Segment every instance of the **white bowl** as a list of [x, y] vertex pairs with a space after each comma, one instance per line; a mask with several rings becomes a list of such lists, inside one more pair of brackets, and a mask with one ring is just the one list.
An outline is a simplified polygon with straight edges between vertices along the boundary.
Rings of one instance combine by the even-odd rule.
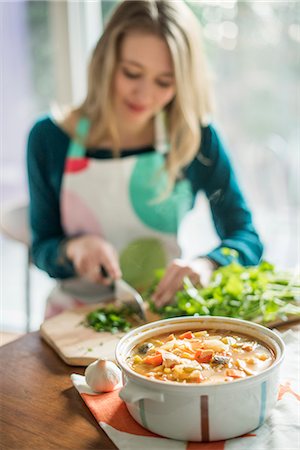
[[[223, 440], [239, 436], [249, 432], [261, 426], [276, 403], [279, 384], [279, 367], [282, 363], [285, 349], [282, 339], [274, 332], [263, 326], [243, 320], [221, 317], [202, 316], [200, 317], [183, 317], [162, 320], [144, 325], [129, 332], [119, 342], [116, 349], [116, 360], [122, 369], [124, 385], [119, 395], [125, 402], [129, 412], [134, 419], [145, 428], [159, 435], [179, 440], [200, 441], [210, 441]], [[259, 374], [232, 382], [216, 384], [183, 384], [149, 379], [137, 373], [130, 368], [126, 361], [132, 348], [139, 343], [149, 338], [165, 333], [170, 333], [181, 330], [196, 330], [194, 329], [223, 330], [245, 334], [254, 339], [259, 340], [273, 350], [276, 359], [271, 366]]]

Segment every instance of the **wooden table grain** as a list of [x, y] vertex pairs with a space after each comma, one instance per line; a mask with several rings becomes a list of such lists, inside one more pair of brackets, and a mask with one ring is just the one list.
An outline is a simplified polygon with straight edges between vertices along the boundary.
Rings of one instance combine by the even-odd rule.
[[[73, 386], [70, 379], [70, 374], [75, 372], [83, 375], [84, 367], [72, 367], [65, 364], [48, 345], [40, 338], [38, 331], [26, 335], [0, 348], [0, 400], [1, 404], [0, 413], [0, 429], [1, 433], [0, 444], [0, 450], [62, 450], [66, 449], [79, 450], [86, 450], [91, 449], [104, 450], [117, 449], [101, 429]], [[288, 328], [293, 328], [299, 334], [300, 328], [299, 322], [276, 328], [281, 331]]]
[[75, 372], [83, 375], [84, 367], [73, 367], [66, 365], [46, 343], [40, 338], [39, 332], [27, 334], [19, 339], [0, 348], [0, 400], [1, 404], [0, 413], [0, 450], [57, 450], [70, 449], [74, 450], [101, 449], [117, 449], [101, 429], [73, 386], [70, 379], [70, 374]]

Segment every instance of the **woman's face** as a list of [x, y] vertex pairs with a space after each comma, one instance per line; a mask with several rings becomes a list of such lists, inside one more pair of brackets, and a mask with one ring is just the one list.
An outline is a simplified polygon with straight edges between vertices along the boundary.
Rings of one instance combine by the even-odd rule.
[[175, 82], [174, 71], [170, 52], [166, 43], [163, 39], [153, 34], [148, 34], [137, 31], [132, 31], [125, 36], [120, 47], [119, 62], [118, 60], [114, 81], [114, 106], [117, 117], [126, 123], [134, 122], [137, 126], [141, 126], [147, 123], [158, 112], [171, 101], [175, 93]]

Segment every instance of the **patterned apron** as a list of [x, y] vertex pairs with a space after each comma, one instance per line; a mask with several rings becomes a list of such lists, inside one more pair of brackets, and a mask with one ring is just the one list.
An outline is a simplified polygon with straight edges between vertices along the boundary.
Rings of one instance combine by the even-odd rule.
[[[181, 220], [192, 207], [193, 197], [189, 180], [179, 180], [175, 185], [172, 193], [161, 201], [167, 185], [167, 176], [164, 166], [164, 155], [168, 150], [163, 115], [159, 114], [155, 121], [155, 151], [117, 158], [105, 159], [87, 158], [85, 148], [77, 141], [70, 142], [66, 160], [61, 189], [61, 220], [66, 236], [74, 236], [87, 233], [101, 236], [115, 247], [119, 255], [120, 264], [124, 279], [140, 291], [148, 287], [153, 280], [156, 269], [163, 268], [172, 260], [180, 255], [180, 249], [177, 242], [177, 233]], [[50, 317], [68, 308], [88, 303], [96, 303], [112, 296], [109, 288], [86, 281], [82, 278], [78, 277], [59, 281], [49, 297], [46, 309], [46, 318]], [[90, 123], [85, 117], [78, 122], [76, 133], [82, 143], [88, 134]]]

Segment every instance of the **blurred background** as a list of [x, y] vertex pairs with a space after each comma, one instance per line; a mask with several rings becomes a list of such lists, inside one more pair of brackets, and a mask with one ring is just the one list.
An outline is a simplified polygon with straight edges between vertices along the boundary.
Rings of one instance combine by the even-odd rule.
[[[300, 235], [300, 173], [300, 92], [299, 88], [300, 51], [300, 7], [298, 1], [228, 0], [186, 1], [198, 17], [203, 27], [205, 45], [213, 73], [216, 96], [216, 111], [214, 119], [232, 158], [237, 175], [253, 213], [254, 222], [265, 245], [264, 258], [282, 268], [299, 266]], [[86, 82], [86, 66], [90, 53], [100, 34], [103, 26], [116, 1], [7, 1], [0, 4], [1, 95], [0, 108], [1, 162], [1, 218], [2, 222], [8, 209], [28, 202], [25, 156], [28, 131], [37, 117], [48, 113], [53, 105], [77, 104], [84, 98]], [[24, 332], [27, 324], [32, 331], [38, 328], [43, 318], [45, 299], [53, 283], [45, 274], [32, 266], [27, 272], [27, 246], [11, 239], [3, 231], [0, 237], [1, 253], [1, 331]], [[197, 205], [184, 224], [181, 231], [181, 241], [186, 255], [208, 250], [215, 244], [216, 239], [207, 209], [206, 200], [200, 195]], [[26, 323], [25, 290], [30, 279], [31, 323]], [[191, 242], [191, 232], [195, 237]]]

